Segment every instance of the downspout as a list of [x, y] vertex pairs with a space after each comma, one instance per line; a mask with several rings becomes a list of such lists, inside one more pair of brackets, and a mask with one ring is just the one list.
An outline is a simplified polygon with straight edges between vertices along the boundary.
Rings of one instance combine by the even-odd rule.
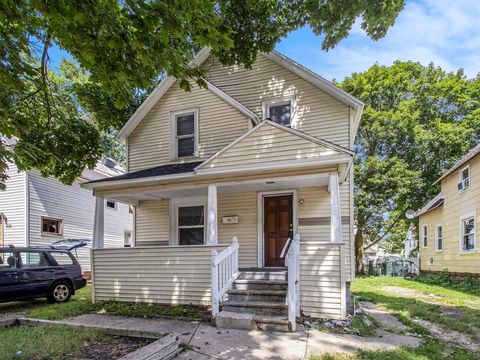
[[25, 203], [24, 201], [25, 209], [25, 246], [28, 247], [30, 246], [30, 231], [29, 227], [30, 221], [30, 211], [29, 190], [29, 178], [28, 171], [25, 171]]

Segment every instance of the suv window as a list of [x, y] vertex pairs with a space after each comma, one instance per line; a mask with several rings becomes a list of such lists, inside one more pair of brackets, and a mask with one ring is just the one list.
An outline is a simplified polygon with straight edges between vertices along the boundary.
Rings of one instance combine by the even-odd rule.
[[22, 267], [24, 268], [28, 268], [41, 267], [50, 266], [49, 260], [44, 252], [20, 252], [20, 256], [22, 261]]
[[73, 265], [74, 263], [71, 257], [68, 253], [62, 252], [50, 252], [50, 254], [55, 260], [58, 264], [59, 265]]
[[17, 256], [14, 252], [10, 251], [2, 251], [4, 252], [0, 252], [0, 270], [16, 268], [18, 268], [18, 260]]

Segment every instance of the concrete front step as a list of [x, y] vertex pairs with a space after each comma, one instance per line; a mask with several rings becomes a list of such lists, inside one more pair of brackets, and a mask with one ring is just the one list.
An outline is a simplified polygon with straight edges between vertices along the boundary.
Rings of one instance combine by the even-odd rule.
[[230, 300], [223, 303], [223, 310], [231, 312], [243, 313], [247, 313], [259, 315], [263, 315], [286, 316], [288, 313], [288, 308], [285, 302], [272, 302], [250, 301], [232, 301]]
[[264, 280], [287, 280], [287, 272], [285, 271], [243, 271], [239, 274], [238, 279], [243, 279]]
[[234, 289], [243, 290], [282, 290], [286, 291], [289, 283], [285, 280], [275, 280], [253, 279], [239, 279], [237, 278], [234, 283], [233, 286]]
[[286, 316], [277, 316], [257, 315], [249, 313], [241, 313], [226, 311], [221, 311], [217, 316], [215, 320], [217, 327], [222, 328], [235, 329], [258, 330], [289, 332], [291, 328]]
[[227, 296], [229, 301], [252, 301], [275, 302], [284, 302], [286, 298], [287, 292], [286, 290], [271, 290], [269, 289], [265, 290], [251, 289], [241, 290], [237, 289], [233, 289], [228, 291]]

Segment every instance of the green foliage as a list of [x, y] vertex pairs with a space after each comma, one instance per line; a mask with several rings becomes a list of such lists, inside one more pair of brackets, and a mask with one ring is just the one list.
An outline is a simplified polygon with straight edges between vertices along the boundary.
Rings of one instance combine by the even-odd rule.
[[[6, 163], [15, 159], [21, 169], [37, 168], [45, 175], [57, 176], [63, 183], [71, 183], [86, 166], [92, 167], [108, 139], [99, 140], [99, 134], [119, 130], [145, 97], [167, 74], [179, 78], [182, 89], [189, 90], [194, 82], [205, 87], [200, 68], [190, 65], [195, 53], [205, 46], [211, 47], [214, 54], [225, 64], [240, 63], [248, 67], [253, 64], [259, 51], [269, 52], [288, 33], [306, 25], [310, 26], [316, 34], [323, 35], [322, 48], [330, 49], [346, 36], [357, 18], [362, 17], [362, 27], [374, 41], [385, 35], [404, 6], [404, 0], [345, 0], [331, 1], [309, 0], [281, 1], [276, 0], [216, 1], [203, 0], [139, 1], [39, 1], [20, 0], [0, 2], [0, 129], [0, 134], [17, 137], [19, 145], [13, 149], [0, 145], [0, 186], [4, 184]], [[76, 63], [63, 63], [60, 69], [62, 80], [49, 71], [49, 49], [55, 45], [70, 53]]]
[[391, 67], [375, 65], [363, 73], [355, 73], [340, 84], [342, 88], [366, 103], [355, 145], [357, 155], [355, 162], [355, 221], [367, 245], [383, 237], [389, 244], [388, 249], [392, 251], [400, 250], [409, 225], [403, 214], [408, 209], [418, 209], [439, 192], [439, 187], [431, 185], [439, 176], [474, 145], [479, 138], [480, 112], [480, 78], [467, 79], [462, 70], [450, 74], [432, 64], [425, 66], [418, 63], [397, 61]]

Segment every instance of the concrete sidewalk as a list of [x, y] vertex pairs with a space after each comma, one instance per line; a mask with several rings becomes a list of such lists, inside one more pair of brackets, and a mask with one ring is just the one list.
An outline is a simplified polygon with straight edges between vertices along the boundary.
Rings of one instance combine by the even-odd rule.
[[420, 345], [420, 339], [381, 331], [381, 337], [362, 337], [350, 335], [326, 333], [311, 329], [300, 328], [297, 333], [278, 333], [274, 332], [219, 329], [207, 323], [195, 321], [191, 322], [167, 319], [149, 319], [92, 314], [51, 322], [81, 327], [89, 327], [102, 328], [128, 335], [128, 331], [134, 336], [146, 335], [150, 337], [160, 337], [170, 334], [174, 334], [185, 341], [187, 350], [179, 355], [176, 359], [190, 359], [195, 360], [218, 359], [279, 359], [283, 360], [296, 359], [308, 359], [309, 355], [342, 352], [352, 353], [360, 349], [377, 349], [390, 350], [400, 345], [415, 346]]

